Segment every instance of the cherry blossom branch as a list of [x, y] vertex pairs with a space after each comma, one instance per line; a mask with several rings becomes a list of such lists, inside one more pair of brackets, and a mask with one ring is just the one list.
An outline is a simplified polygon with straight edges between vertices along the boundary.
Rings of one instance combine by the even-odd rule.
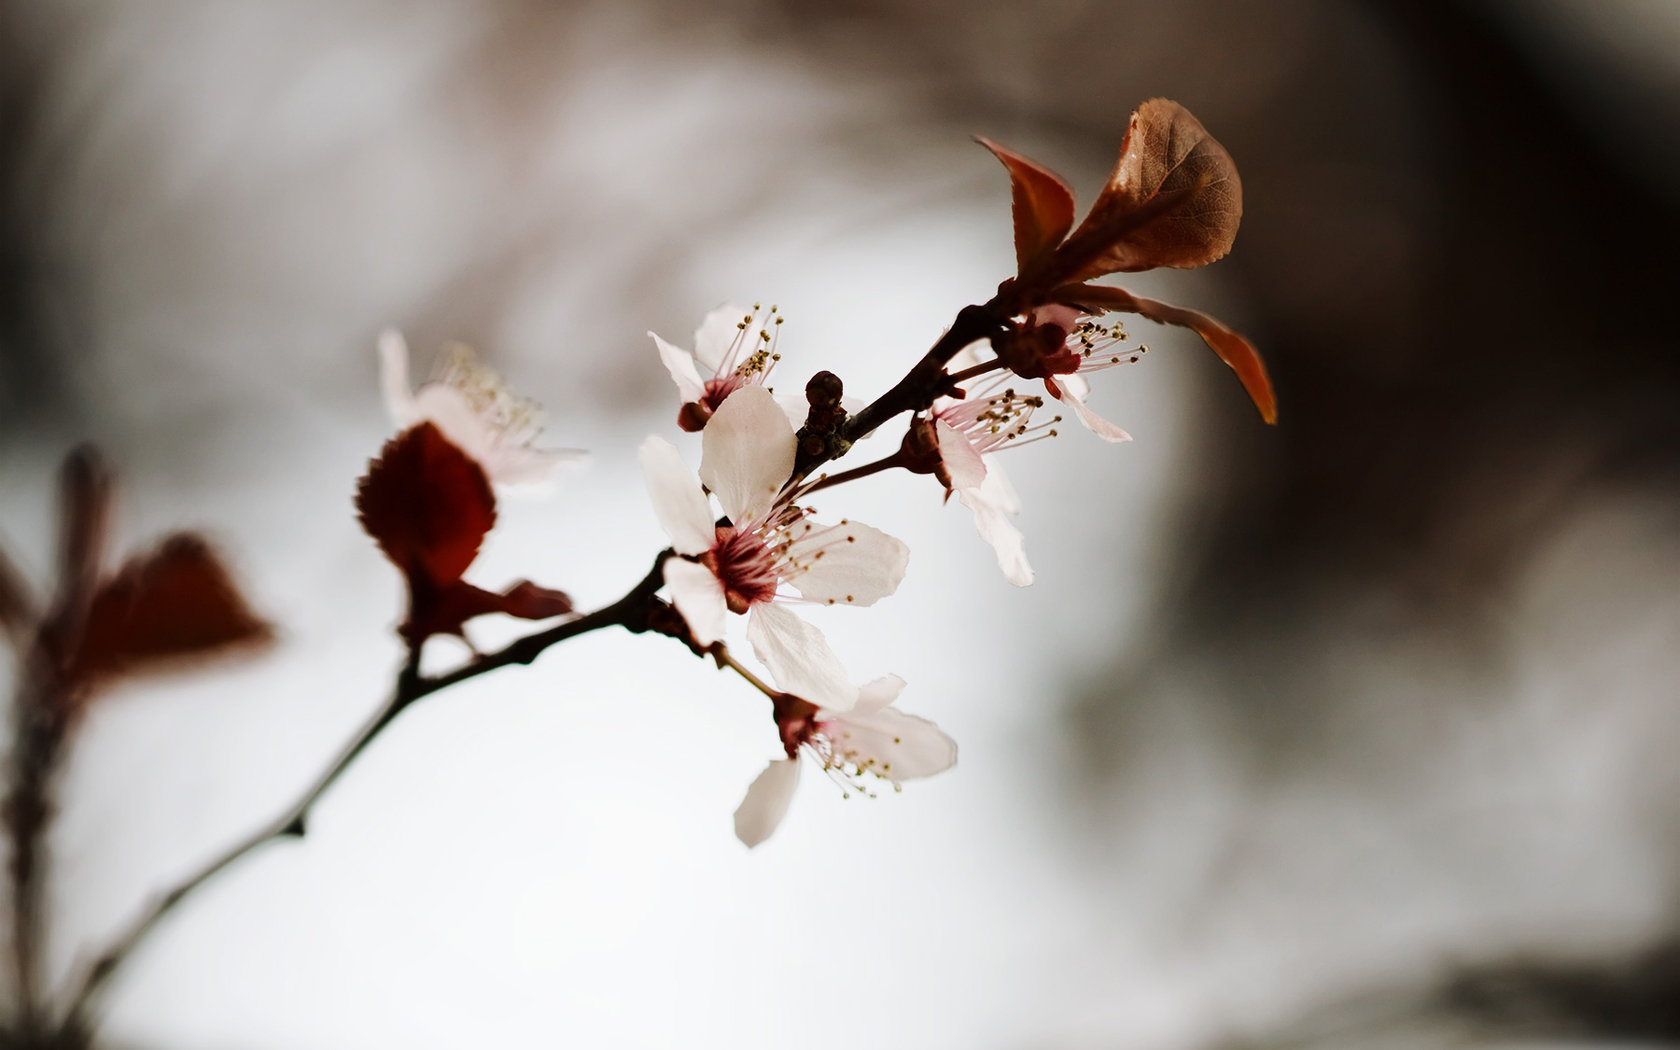
[[284, 812], [231, 847], [175, 887], [155, 898], [143, 912], [87, 969], [66, 1010], [63, 1030], [74, 1033], [89, 1031], [87, 1012], [94, 999], [123, 963], [154, 928], [189, 895], [239, 859], [273, 839], [305, 837], [308, 817], [318, 800], [396, 717], [412, 703], [450, 686], [510, 664], [528, 664], [549, 647], [587, 632], [617, 625], [636, 632], [662, 628], [652, 620], [655, 610], [664, 605], [653, 596], [663, 583], [663, 564], [674, 552], [661, 551], [648, 574], [622, 598], [605, 607], [521, 639], [447, 674], [429, 678], [419, 675], [420, 648], [411, 648], [391, 698], [356, 734], [303, 795]]
[[435, 677], [418, 679], [416, 699], [501, 667], [516, 664], [530, 664], [547, 648], [576, 636], [606, 627], [621, 626], [638, 634], [653, 628], [649, 618], [655, 603], [653, 596], [663, 585], [664, 562], [675, 554], [668, 548], [658, 554], [648, 574], [620, 599], [602, 608], [517, 640], [500, 650], [479, 657], [455, 671]]
[[956, 316], [952, 325], [924, 356], [900, 381], [870, 404], [846, 420], [828, 448], [811, 455], [802, 445], [795, 465], [794, 477], [804, 477], [823, 462], [837, 457], [888, 420], [901, 413], [926, 409], [939, 397], [953, 390], [953, 380], [943, 369], [962, 347], [1004, 332], [1008, 317], [998, 297], [984, 304], [964, 306]]
[[60, 762], [67, 727], [61, 715], [64, 705], [55, 701], [50, 673], [43, 667], [40, 653], [27, 656], [31, 664], [15, 702], [15, 721], [9, 783], [5, 801], [5, 824], [12, 847], [9, 868], [12, 891], [12, 946], [23, 1032], [35, 1031], [41, 1022], [40, 981], [40, 949], [46, 938], [42, 870], [42, 841], [54, 810], [50, 787]]
[[250, 852], [272, 840], [286, 837], [301, 838], [307, 833], [307, 817], [317, 801], [392, 720], [417, 697], [419, 650], [411, 649], [392, 697], [356, 734], [305, 793], [283, 813], [233, 845], [177, 886], [153, 899], [137, 919], [88, 967], [66, 1009], [64, 1027], [67, 1032], [88, 1032], [86, 1012], [92, 1000], [144, 938], [192, 892]]

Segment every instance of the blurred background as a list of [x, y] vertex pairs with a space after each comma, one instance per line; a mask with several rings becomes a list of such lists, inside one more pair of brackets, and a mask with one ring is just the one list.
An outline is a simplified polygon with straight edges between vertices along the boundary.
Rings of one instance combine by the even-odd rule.
[[[0, 5], [0, 535], [13, 558], [46, 583], [56, 462], [78, 440], [104, 446], [123, 475], [122, 537], [135, 550], [173, 527], [203, 528], [223, 545], [283, 642], [268, 658], [227, 672], [134, 684], [98, 704], [68, 761], [54, 841], [50, 963], [60, 978], [153, 893], [288, 802], [385, 695], [398, 661], [399, 582], [351, 518], [353, 482], [389, 431], [376, 390], [374, 334], [395, 323], [425, 363], [443, 343], [463, 339], [548, 410], [548, 442], [593, 450], [552, 500], [510, 500], [472, 579], [491, 587], [527, 575], [596, 606], [621, 594], [662, 544], [633, 456], [645, 433], [673, 437], [676, 398], [645, 331], [679, 342], [720, 301], [776, 303], [784, 314], [780, 386], [832, 368], [860, 398], [879, 391], [1012, 269], [1006, 175], [968, 136], [984, 133], [1061, 171], [1087, 203], [1108, 173], [1132, 107], [1153, 95], [1182, 101], [1231, 152], [1245, 181], [1246, 218], [1233, 255], [1207, 270], [1140, 275], [1128, 287], [1216, 313], [1263, 348], [1279, 391], [1281, 425], [1263, 426], [1232, 376], [1187, 332], [1129, 325], [1151, 354], [1096, 378], [1094, 404], [1137, 438], [1114, 448], [1075, 428], [1007, 458], [1038, 583], [1011, 589], [960, 509], [918, 478], [836, 489], [822, 509], [872, 523], [912, 545], [911, 572], [895, 598], [819, 620], [859, 679], [901, 673], [904, 709], [934, 718], [962, 744], [957, 770], [877, 800], [850, 799], [810, 774], [779, 834], [751, 854], [732, 838], [729, 813], [777, 745], [761, 697], [660, 639], [593, 635], [413, 708], [322, 802], [306, 839], [259, 850], [175, 913], [114, 983], [103, 1032], [110, 1047], [898, 1047], [1060, 1050], [1680, 1041], [1680, 368], [1669, 307], [1680, 279], [1680, 6], [1666, 0], [1289, 0], [1285, 3], [893, 0], [499, 3]], [[517, 632], [484, 623], [482, 647]], [[433, 642], [438, 667], [467, 655]]]

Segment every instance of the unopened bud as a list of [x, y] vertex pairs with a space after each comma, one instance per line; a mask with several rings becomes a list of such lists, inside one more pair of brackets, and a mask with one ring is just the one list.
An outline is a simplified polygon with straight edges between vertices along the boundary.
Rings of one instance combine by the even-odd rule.
[[827, 370], [816, 373], [808, 382], [806, 388], [806, 396], [811, 408], [833, 408], [838, 406], [843, 396], [843, 381], [835, 374]]
[[678, 425], [684, 432], [693, 433], [702, 431], [710, 417], [711, 411], [699, 402], [687, 402], [681, 406], [678, 416]]

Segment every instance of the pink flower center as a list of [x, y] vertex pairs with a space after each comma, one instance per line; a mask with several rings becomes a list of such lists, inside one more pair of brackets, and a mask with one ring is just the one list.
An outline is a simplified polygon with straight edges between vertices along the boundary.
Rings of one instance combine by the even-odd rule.
[[738, 529], [733, 526], [718, 526], [715, 531], [716, 545], [699, 559], [716, 575], [723, 587], [727, 606], [732, 613], [745, 614], [753, 603], [770, 601], [775, 597], [778, 581], [776, 561], [759, 532]]

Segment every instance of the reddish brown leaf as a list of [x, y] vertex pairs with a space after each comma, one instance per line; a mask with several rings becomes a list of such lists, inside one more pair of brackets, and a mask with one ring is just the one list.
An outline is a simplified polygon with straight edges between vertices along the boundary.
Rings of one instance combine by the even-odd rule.
[[1184, 107], [1167, 99], [1152, 99], [1133, 114], [1114, 174], [1087, 216], [1050, 262], [1054, 284], [1074, 283], [1112, 272], [1133, 272], [1159, 267], [1197, 267], [1218, 259], [1230, 251], [1242, 214], [1241, 184], [1233, 161], [1225, 150]]
[[1012, 184], [1012, 211], [1018, 272], [1024, 273], [1046, 256], [1060, 243], [1072, 227], [1074, 215], [1074, 198], [1070, 187], [1059, 176], [1033, 161], [983, 137], [976, 136], [976, 141], [994, 154], [1008, 170]]
[[485, 614], [500, 613], [528, 620], [548, 619], [573, 612], [572, 602], [564, 592], [541, 587], [528, 581], [520, 581], [500, 595], [457, 580], [437, 588], [416, 588], [409, 618], [399, 631], [412, 644], [418, 644], [436, 633], [463, 636], [463, 626], [466, 621]]
[[408, 576], [413, 589], [422, 580], [437, 587], [458, 580], [474, 559], [496, 516], [494, 496], [483, 470], [478, 463], [448, 441], [434, 425], [426, 421], [389, 440], [359, 483], [356, 504], [362, 525], [393, 563]]
[[252, 612], [217, 553], [202, 537], [188, 532], [170, 535], [155, 551], [131, 559], [116, 576], [102, 583], [93, 596], [69, 675], [81, 684], [115, 675], [147, 672], [271, 641], [272, 627]]
[[1054, 301], [1101, 311], [1115, 311], [1135, 313], [1157, 322], [1190, 328], [1203, 338], [1209, 347], [1235, 372], [1266, 422], [1275, 423], [1277, 418], [1275, 397], [1264, 363], [1257, 350], [1247, 339], [1207, 314], [1134, 295], [1122, 288], [1096, 285], [1080, 285], [1058, 289], [1054, 294]]
[[501, 596], [502, 601], [497, 611], [519, 618], [531, 620], [540, 620], [567, 614], [573, 611], [573, 605], [568, 595], [561, 591], [543, 587], [521, 579]]

